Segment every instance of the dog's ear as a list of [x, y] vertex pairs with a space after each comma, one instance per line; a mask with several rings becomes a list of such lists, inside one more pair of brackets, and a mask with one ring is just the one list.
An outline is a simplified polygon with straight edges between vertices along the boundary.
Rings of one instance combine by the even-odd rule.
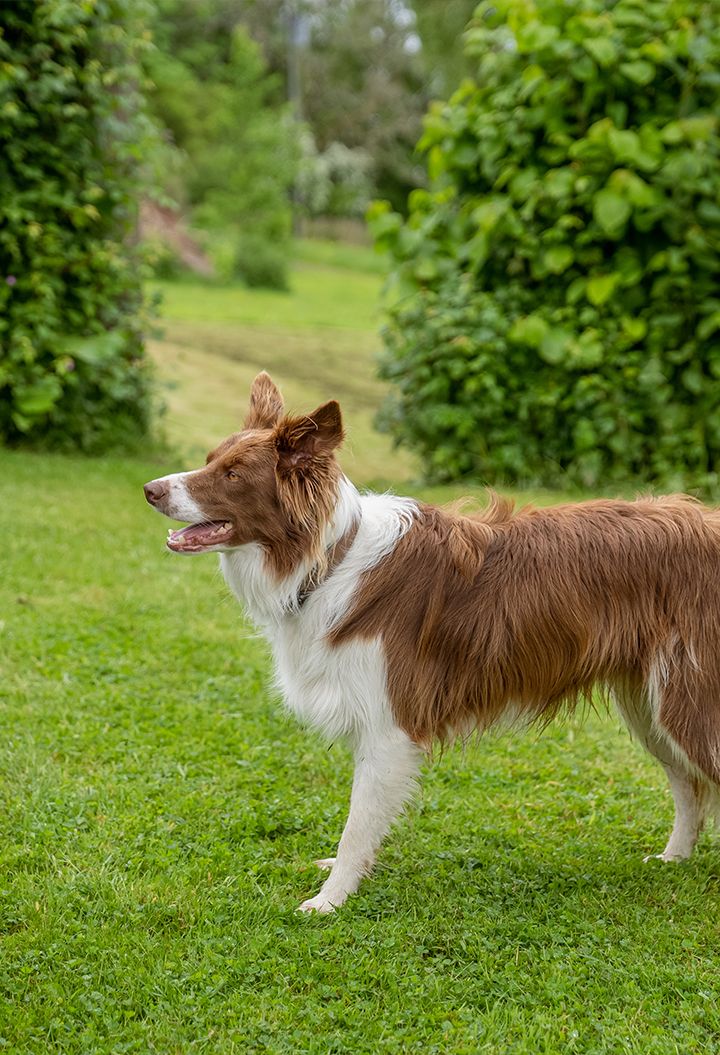
[[310, 414], [300, 417], [287, 418], [279, 424], [276, 430], [276, 447], [278, 455], [278, 469], [282, 472], [289, 472], [293, 470], [303, 470], [315, 461], [331, 454], [334, 449], [340, 445], [344, 437], [340, 407], [337, 401], [331, 401], [322, 405]]
[[244, 429], [266, 429], [275, 427], [282, 416], [284, 409], [284, 403], [281, 393], [266, 371], [264, 371], [256, 376], [251, 387], [250, 404], [244, 425]]

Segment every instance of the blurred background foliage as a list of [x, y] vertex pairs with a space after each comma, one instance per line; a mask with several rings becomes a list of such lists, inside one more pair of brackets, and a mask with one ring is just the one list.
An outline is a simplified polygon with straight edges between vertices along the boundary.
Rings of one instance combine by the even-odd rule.
[[250, 284], [282, 288], [288, 278], [285, 266], [291, 229], [313, 231], [312, 221], [319, 217], [360, 221], [374, 196], [385, 199], [404, 212], [409, 192], [426, 181], [416, 144], [422, 130], [422, 117], [433, 94], [443, 95], [458, 84], [464, 68], [462, 32], [474, 9], [474, 0], [400, 2], [387, 0], [157, 0], [150, 21], [153, 45], [144, 52], [149, 105], [159, 132], [154, 164], [157, 203], [177, 208], [196, 228], [211, 233], [205, 244], [214, 270], [224, 277], [238, 276]]
[[154, 133], [143, 106], [140, 60], [144, 28], [140, 9], [120, 0], [78, 4], [69, 0], [20, 0], [1, 6], [0, 66], [0, 439], [11, 443], [29, 439], [44, 446], [98, 451], [117, 445], [130, 448], [151, 429], [151, 394], [143, 350], [145, 323], [140, 279], [132, 247], [136, 230], [136, 200], [141, 192], [140, 159], [151, 150]]
[[[141, 283], [151, 272], [166, 278], [193, 272], [211, 279], [286, 289], [292, 238], [321, 218], [355, 241], [367, 241], [362, 217], [371, 198], [381, 194], [402, 210], [409, 190], [425, 179], [414, 149], [430, 92], [460, 77], [446, 51], [423, 47], [421, 34], [436, 40], [438, 5], [377, 0], [88, 0], [18, 0], [0, 6], [0, 242], [2, 359], [0, 363], [0, 438], [9, 443], [28, 442], [92, 451], [130, 446], [148, 437], [152, 416], [151, 386], [142, 343], [149, 330]], [[446, 7], [458, 34], [472, 11], [472, 1], [451, 0]], [[454, 31], [448, 37], [457, 56], [463, 51]]]
[[426, 474], [437, 481], [469, 476], [522, 484], [601, 486], [636, 479], [664, 488], [717, 490], [720, 453], [720, 135], [720, 7], [705, 0], [575, 0], [498, 0], [480, 5], [466, 37], [466, 59], [475, 69], [449, 100], [430, 107], [422, 140], [429, 185], [412, 193], [407, 219], [382, 202], [371, 210], [376, 235], [392, 253], [399, 291], [391, 308], [383, 370], [394, 389], [381, 419], [398, 441], [421, 453]]
[[240, 277], [250, 285], [284, 286], [286, 282], [286, 257], [290, 232], [290, 191], [298, 154], [297, 136], [282, 100], [280, 80], [269, 71], [260, 49], [239, 20], [238, 5], [208, 0], [160, 0], [155, 6], [151, 21], [152, 45], [146, 50], [144, 62], [149, 110], [157, 125], [158, 139], [154, 160], [155, 200], [189, 219], [193, 225], [221, 239], [219, 263], [227, 277]]
[[[720, 449], [720, 300], [717, 295], [720, 228], [720, 22], [718, 0], [498, 0], [491, 4], [460, 0], [20, 0], [0, 7], [0, 309], [0, 439], [96, 451], [145, 441], [154, 421], [152, 388], [144, 347], [151, 325], [142, 283], [148, 278], [249, 289], [309, 290], [295, 278], [298, 259], [326, 290], [345, 289], [348, 322], [369, 329], [365, 213], [390, 269], [382, 374], [391, 391], [378, 421], [394, 440], [419, 457], [427, 479], [595, 487], [639, 479], [657, 486], [717, 490]], [[319, 234], [348, 246], [337, 283], [326, 252], [309, 248]], [[305, 365], [316, 372], [328, 346], [317, 329]], [[363, 370], [370, 371], [375, 344], [361, 338]], [[208, 297], [195, 287], [198, 326]], [[170, 319], [170, 330], [179, 348], [188, 336]], [[317, 304], [320, 317], [335, 318], [335, 306]]]

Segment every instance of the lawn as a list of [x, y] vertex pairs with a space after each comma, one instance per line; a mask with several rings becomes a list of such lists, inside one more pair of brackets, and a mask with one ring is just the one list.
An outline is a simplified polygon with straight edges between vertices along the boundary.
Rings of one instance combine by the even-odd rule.
[[[343, 826], [352, 771], [348, 752], [298, 728], [268, 688], [268, 655], [224, 587], [214, 558], [181, 559], [164, 551], [165, 522], [142, 501], [141, 485], [225, 431], [224, 415], [241, 414], [253, 369], [282, 362], [282, 341], [273, 360], [256, 361], [249, 338], [268, 331], [274, 293], [260, 312], [254, 294], [184, 283], [166, 290], [173, 345], [205, 366], [178, 383], [168, 425], [181, 435], [180, 399], [193, 420], [191, 441], [173, 464], [0, 452], [0, 527], [4, 545], [0, 583], [0, 796], [0, 935], [0, 1050], [31, 1055], [310, 1053], [553, 1055], [557, 1053], [682, 1055], [720, 1051], [717, 899], [720, 892], [720, 846], [711, 831], [687, 865], [643, 864], [642, 855], [662, 849], [673, 815], [663, 776], [610, 716], [560, 722], [542, 735], [489, 737], [473, 748], [450, 750], [428, 766], [421, 793], [386, 844], [376, 875], [333, 917], [307, 917], [294, 910], [322, 881], [311, 861], [332, 852]], [[374, 341], [370, 323], [343, 326], [328, 303], [328, 350], [345, 330], [366, 340], [366, 368], [340, 364], [318, 377], [303, 358], [275, 372], [299, 407], [331, 396], [342, 379], [351, 429], [367, 385], [367, 430], [379, 389], [366, 372]], [[297, 305], [303, 279], [321, 307], [317, 273], [341, 271], [349, 301], [375, 273], [308, 254], [273, 323], [284, 338], [298, 332], [313, 348], [325, 331], [307, 304]], [[205, 425], [200, 412], [217, 363], [227, 364], [227, 385], [217, 391], [217, 419]], [[361, 461], [361, 472], [407, 479], [408, 463], [380, 460]], [[240, 359], [227, 352], [236, 336], [249, 342]]]

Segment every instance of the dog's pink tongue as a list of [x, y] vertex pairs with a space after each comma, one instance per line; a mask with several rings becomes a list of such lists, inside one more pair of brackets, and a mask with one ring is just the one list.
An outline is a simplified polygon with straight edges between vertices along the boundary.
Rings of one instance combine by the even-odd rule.
[[170, 533], [167, 540], [168, 547], [177, 552], [199, 550], [209, 545], [215, 545], [228, 540], [232, 533], [232, 524], [225, 522], [210, 522], [191, 525]]

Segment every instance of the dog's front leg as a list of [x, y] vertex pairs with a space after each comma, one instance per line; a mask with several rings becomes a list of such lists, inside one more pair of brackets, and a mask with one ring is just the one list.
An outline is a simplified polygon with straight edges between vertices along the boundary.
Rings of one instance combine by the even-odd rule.
[[[306, 901], [300, 907], [301, 911], [326, 913], [343, 904], [348, 896], [357, 890], [362, 878], [372, 870], [377, 852], [385, 836], [413, 789], [422, 758], [422, 751], [398, 727], [382, 734], [363, 737], [355, 750], [355, 768], [349, 814], [330, 873], [317, 896]], [[332, 863], [329, 859], [321, 865]]]

